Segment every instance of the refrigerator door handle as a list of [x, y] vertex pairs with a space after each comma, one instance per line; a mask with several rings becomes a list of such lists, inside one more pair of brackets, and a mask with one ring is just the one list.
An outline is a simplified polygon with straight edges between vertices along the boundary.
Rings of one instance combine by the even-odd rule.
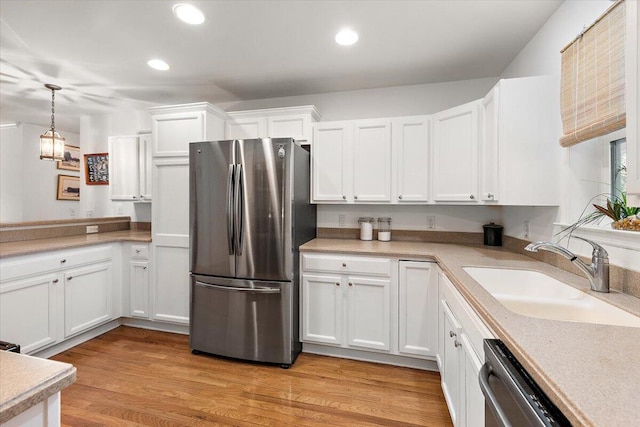
[[236, 165], [235, 196], [235, 217], [234, 221], [235, 225], [235, 249], [236, 255], [242, 255], [243, 247], [243, 233], [244, 235], [243, 218], [244, 214], [243, 209], [244, 190], [243, 185], [243, 165], [239, 164]]
[[213, 288], [227, 291], [236, 292], [256, 293], [269, 294], [279, 294], [281, 289], [277, 288], [272, 288], [266, 287], [250, 288], [240, 287], [224, 286], [218, 285], [205, 283], [197, 281], [195, 285], [208, 288]]
[[233, 209], [234, 185], [235, 165], [230, 163], [228, 171], [227, 188], [226, 220], [227, 222], [227, 233], [228, 251], [229, 255], [234, 255], [234, 237], [233, 214]]

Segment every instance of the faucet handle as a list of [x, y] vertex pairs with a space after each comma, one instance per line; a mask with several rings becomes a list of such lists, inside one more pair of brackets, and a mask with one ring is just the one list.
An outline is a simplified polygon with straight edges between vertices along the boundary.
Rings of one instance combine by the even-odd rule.
[[581, 240], [586, 242], [590, 244], [593, 248], [592, 258], [593, 257], [604, 258], [608, 258], [608, 253], [602, 246], [595, 242], [591, 240], [576, 236], [572, 236], [573, 238]]

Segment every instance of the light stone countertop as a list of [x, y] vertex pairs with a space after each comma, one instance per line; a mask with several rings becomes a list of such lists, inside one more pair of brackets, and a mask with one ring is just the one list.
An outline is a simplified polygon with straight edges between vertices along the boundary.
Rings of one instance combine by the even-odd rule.
[[571, 285], [621, 308], [640, 316], [640, 299], [616, 292], [605, 294], [590, 291], [587, 279], [521, 254], [497, 247], [395, 241], [387, 242], [333, 239], [315, 239], [301, 246], [301, 252], [320, 252], [392, 257], [403, 259], [434, 259], [465, 298], [499, 339], [503, 341], [540, 386], [574, 425], [597, 426], [640, 426], [640, 328], [636, 328], [540, 319], [518, 315], [502, 305], [463, 270], [465, 266], [521, 268], [539, 271]]
[[0, 423], [3, 423], [45, 400], [73, 383], [76, 377], [76, 368], [71, 364], [28, 356], [9, 352], [0, 352]]
[[151, 231], [140, 231], [125, 230], [118, 231], [60, 237], [0, 243], [0, 259], [11, 256], [24, 255], [56, 250], [65, 249], [108, 243], [125, 241], [138, 242], [151, 242]]

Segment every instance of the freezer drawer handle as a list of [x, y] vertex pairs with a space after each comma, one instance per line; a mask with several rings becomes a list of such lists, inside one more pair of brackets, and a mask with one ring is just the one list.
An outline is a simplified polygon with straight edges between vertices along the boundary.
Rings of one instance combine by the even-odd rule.
[[492, 373], [492, 369], [489, 363], [485, 363], [480, 369], [479, 376], [480, 387], [486, 398], [486, 402], [501, 427], [512, 427], [506, 415], [500, 406], [489, 384], [489, 377]]
[[196, 281], [196, 285], [198, 286], [212, 288], [228, 291], [239, 292], [257, 293], [272, 294], [280, 294], [280, 288], [272, 288], [266, 287], [252, 288], [236, 287], [215, 285], [213, 284], [208, 284], [201, 282]]

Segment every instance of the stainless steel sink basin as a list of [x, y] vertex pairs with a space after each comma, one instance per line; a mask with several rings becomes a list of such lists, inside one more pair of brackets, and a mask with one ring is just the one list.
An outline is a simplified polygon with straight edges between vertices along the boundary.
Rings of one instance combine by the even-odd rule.
[[549, 319], [633, 327], [640, 327], [640, 317], [634, 315], [542, 273], [529, 270], [476, 267], [464, 267], [465, 271], [485, 289], [508, 309], [518, 314], [533, 317]]

